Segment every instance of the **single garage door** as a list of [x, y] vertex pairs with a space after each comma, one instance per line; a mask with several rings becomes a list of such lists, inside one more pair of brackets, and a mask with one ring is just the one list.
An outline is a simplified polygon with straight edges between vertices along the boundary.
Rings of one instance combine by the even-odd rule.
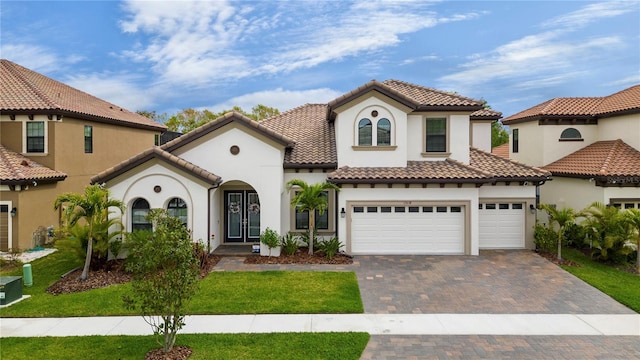
[[520, 249], [525, 247], [525, 208], [524, 203], [496, 202], [481, 202], [479, 205], [479, 245], [481, 249]]
[[351, 254], [464, 254], [465, 248], [465, 236], [464, 206], [413, 206], [366, 205], [364, 206], [351, 206]]

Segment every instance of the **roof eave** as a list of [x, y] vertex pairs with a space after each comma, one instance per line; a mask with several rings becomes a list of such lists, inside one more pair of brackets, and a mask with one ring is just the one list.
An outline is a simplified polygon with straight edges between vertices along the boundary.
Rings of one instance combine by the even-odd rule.
[[0, 113], [7, 115], [41, 115], [54, 116], [61, 118], [66, 116], [75, 118], [81, 120], [86, 120], [109, 124], [118, 125], [133, 128], [149, 130], [162, 131], [167, 129], [166, 125], [158, 124], [156, 125], [136, 123], [118, 119], [106, 117], [83, 113], [60, 109], [0, 109]]

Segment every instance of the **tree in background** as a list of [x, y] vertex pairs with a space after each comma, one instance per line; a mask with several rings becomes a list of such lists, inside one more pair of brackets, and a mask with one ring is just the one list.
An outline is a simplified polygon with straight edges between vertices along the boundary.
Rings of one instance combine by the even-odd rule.
[[128, 241], [129, 252], [126, 261], [125, 268], [133, 274], [132, 285], [132, 293], [122, 297], [126, 308], [132, 310], [139, 310], [145, 320], [152, 328], [155, 335], [162, 338], [162, 342], [158, 341], [165, 353], [170, 352], [175, 344], [177, 333], [184, 325], [186, 303], [193, 297], [198, 287], [198, 277], [199, 273], [198, 260], [194, 254], [190, 231], [184, 226], [179, 218], [170, 216], [165, 209], [152, 209], [149, 213], [148, 218], [153, 225], [153, 231], [141, 230], [130, 234]]
[[315, 225], [315, 211], [318, 210], [319, 214], [323, 214], [328, 205], [327, 198], [321, 195], [327, 190], [332, 189], [336, 191], [341, 189], [334, 184], [325, 182], [309, 185], [304, 180], [294, 179], [287, 183], [287, 189], [289, 191], [296, 186], [295, 194], [291, 200], [291, 206], [295, 209], [300, 212], [308, 211], [309, 215], [309, 222], [308, 226], [309, 230], [309, 254], [313, 255], [313, 244]]
[[139, 110], [135, 112], [138, 114], [146, 117], [160, 123], [164, 123], [168, 120], [169, 116], [165, 113], [159, 114], [155, 111], [154, 111]]
[[[259, 121], [279, 114], [280, 113], [278, 109], [259, 104], [253, 107], [251, 112], [246, 112], [240, 106], [235, 106], [231, 109], [225, 110], [215, 113], [206, 109], [202, 110], [198, 110], [191, 108], [184, 109], [176, 114], [170, 117], [163, 122], [168, 128], [167, 130], [176, 132], [185, 133], [195, 129], [203, 125], [224, 115], [229, 112], [234, 111], [254, 120]], [[152, 115], [156, 112], [144, 112]]]
[[[121, 201], [114, 199], [109, 199], [110, 192], [97, 184], [85, 187], [85, 194], [69, 193], [64, 193], [56, 198], [54, 204], [54, 209], [57, 210], [65, 205], [64, 212], [64, 218], [67, 226], [72, 227], [83, 220], [86, 227], [87, 248], [84, 267], [80, 279], [85, 280], [87, 279], [93, 253], [93, 244], [97, 229], [103, 232], [108, 230], [108, 226], [101, 226], [98, 224], [103, 224], [108, 222], [109, 208], [115, 207], [124, 213], [125, 206]], [[103, 238], [110, 238], [105, 234], [99, 234]]]
[[500, 121], [492, 122], [491, 134], [492, 148], [496, 147], [509, 142], [509, 134], [508, 132]]

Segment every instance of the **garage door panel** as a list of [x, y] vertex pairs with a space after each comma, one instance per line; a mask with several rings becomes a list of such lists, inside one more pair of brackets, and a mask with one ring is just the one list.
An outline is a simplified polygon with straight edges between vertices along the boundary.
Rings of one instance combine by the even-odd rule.
[[464, 242], [464, 215], [460, 206], [456, 207], [458, 212], [451, 212], [451, 207], [445, 206], [436, 207], [404, 206], [371, 205], [364, 207], [362, 212], [351, 212], [351, 252], [355, 254], [463, 254], [465, 249]]
[[481, 203], [479, 211], [479, 244], [481, 249], [519, 249], [525, 247], [524, 237], [525, 233], [525, 208], [523, 203]]

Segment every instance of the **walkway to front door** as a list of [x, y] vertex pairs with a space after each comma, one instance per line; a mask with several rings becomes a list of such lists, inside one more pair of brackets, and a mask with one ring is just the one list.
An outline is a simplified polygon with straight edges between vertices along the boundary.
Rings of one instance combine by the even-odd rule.
[[224, 192], [225, 200], [225, 217], [224, 221], [225, 225], [225, 233], [224, 242], [229, 243], [251, 243], [260, 241], [260, 204], [258, 195], [255, 191], [249, 190], [228, 190]]

